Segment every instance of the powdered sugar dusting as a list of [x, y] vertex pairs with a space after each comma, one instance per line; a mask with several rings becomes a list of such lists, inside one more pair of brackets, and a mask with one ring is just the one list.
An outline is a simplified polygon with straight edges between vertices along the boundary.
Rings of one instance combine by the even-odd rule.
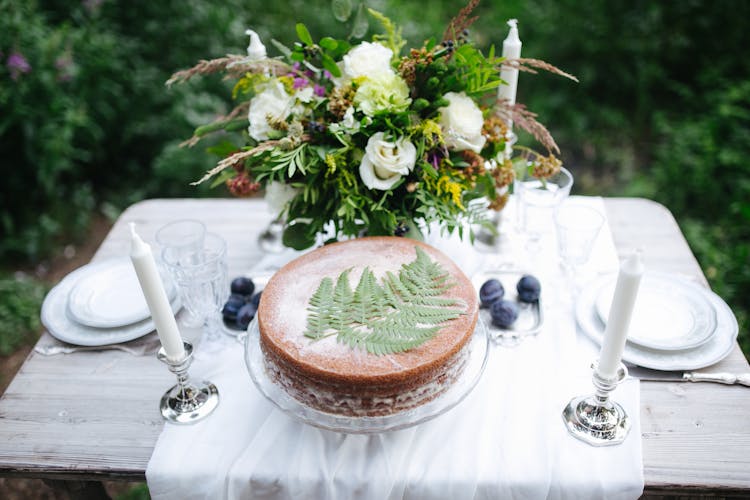
[[[307, 321], [309, 300], [325, 277], [335, 281], [344, 270], [350, 269], [349, 280], [353, 288], [359, 280], [364, 268], [368, 267], [379, 281], [390, 271], [396, 273], [402, 265], [413, 261], [416, 257], [415, 247], [419, 243], [403, 238], [365, 238], [340, 244], [330, 245], [311, 252], [287, 265], [270, 280], [264, 291], [259, 312], [262, 327], [283, 350], [303, 363], [308, 362], [318, 367], [329, 367], [335, 371], [357, 369], [363, 369], [373, 374], [386, 373], [411, 368], [422, 360], [439, 356], [441, 351], [452, 348], [455, 343], [466, 336], [467, 329], [473, 327], [477, 304], [474, 290], [471, 284], [452, 261], [435, 249], [423, 244], [419, 244], [433, 260], [437, 261], [452, 275], [457, 278], [458, 284], [445, 294], [458, 299], [467, 304], [467, 314], [452, 321], [435, 337], [444, 337], [440, 342], [429, 341], [418, 347], [403, 353], [379, 356], [372, 355], [360, 349], [354, 349], [337, 341], [335, 336], [314, 340], [304, 336]], [[453, 336], [453, 341], [446, 338]]]

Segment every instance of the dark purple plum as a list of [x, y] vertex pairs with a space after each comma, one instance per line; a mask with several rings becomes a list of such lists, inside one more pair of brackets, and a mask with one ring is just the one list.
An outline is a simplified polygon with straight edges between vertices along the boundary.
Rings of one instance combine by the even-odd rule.
[[222, 309], [222, 314], [224, 319], [231, 322], [235, 321], [240, 308], [244, 306], [246, 302], [244, 296], [237, 294], [232, 294], [224, 305]]
[[518, 316], [518, 307], [515, 302], [504, 300], [497, 300], [490, 307], [490, 312], [493, 324], [501, 328], [510, 328], [516, 320]]
[[239, 310], [236, 317], [236, 325], [241, 329], [246, 329], [254, 317], [257, 311], [257, 307], [251, 303], [245, 303]]
[[248, 296], [252, 296], [255, 289], [255, 285], [251, 279], [246, 277], [238, 277], [233, 279], [231, 283], [231, 292], [234, 294], [238, 294]]
[[538, 301], [541, 293], [541, 285], [539, 281], [536, 277], [529, 275], [524, 275], [517, 284], [518, 297], [520, 301], [530, 303]]
[[496, 279], [489, 279], [481, 287], [479, 293], [480, 301], [483, 307], [488, 307], [494, 302], [503, 298], [505, 291], [503, 285]]

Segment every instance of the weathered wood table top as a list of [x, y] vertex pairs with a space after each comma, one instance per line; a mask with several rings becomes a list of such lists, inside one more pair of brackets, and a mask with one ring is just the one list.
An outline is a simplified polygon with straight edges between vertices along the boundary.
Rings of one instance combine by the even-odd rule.
[[[164, 391], [175, 382], [173, 377], [154, 356], [135, 356], [117, 350], [45, 356], [32, 352], [0, 400], [0, 476], [77, 480], [121, 479], [144, 480], [146, 466], [163, 425], [157, 404]], [[739, 386], [725, 386], [717, 384], [641, 382], [641, 420], [646, 494], [708, 494], [750, 497], [750, 388]], [[166, 222], [182, 218], [197, 218], [228, 241], [230, 276], [249, 270], [260, 256], [255, 239], [271, 218], [263, 203], [257, 200], [198, 199], [147, 200], [133, 205], [123, 213], [95, 255], [94, 260], [128, 254], [127, 222], [137, 221], [140, 233], [152, 242], [155, 231]], [[659, 204], [643, 199], [613, 198], [604, 201], [618, 252], [640, 245], [649, 248], [649, 268], [691, 277], [705, 283], [705, 278], [670, 212]], [[709, 369], [738, 372], [750, 370], [738, 346], [729, 357]]]

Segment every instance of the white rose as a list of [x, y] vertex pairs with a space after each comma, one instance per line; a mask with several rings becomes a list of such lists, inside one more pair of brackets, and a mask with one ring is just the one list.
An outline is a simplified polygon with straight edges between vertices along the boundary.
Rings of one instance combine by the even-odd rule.
[[444, 133], [445, 142], [448, 147], [456, 151], [469, 150], [480, 153], [487, 139], [481, 133], [484, 120], [481, 111], [474, 101], [463, 92], [459, 93], [449, 92], [444, 96], [450, 103], [447, 107], [441, 108], [441, 116], [440, 123]]
[[343, 74], [350, 79], [361, 77], [371, 77], [385, 73], [394, 73], [390, 63], [394, 52], [384, 46], [377, 43], [364, 42], [349, 51], [343, 58]]
[[367, 187], [371, 189], [388, 190], [404, 175], [408, 174], [414, 167], [416, 160], [416, 148], [410, 141], [403, 137], [395, 141], [387, 141], [383, 132], [378, 132], [369, 139], [365, 150], [365, 154], [360, 165], [360, 176]]
[[250, 136], [257, 141], [263, 141], [269, 139], [269, 133], [273, 130], [268, 121], [269, 116], [276, 120], [285, 120], [292, 110], [293, 98], [286, 91], [282, 83], [277, 81], [270, 85], [262, 92], [251, 99], [248, 115], [249, 125], [248, 131]]
[[274, 214], [277, 215], [281, 214], [283, 210], [285, 210], [287, 204], [297, 195], [299, 190], [285, 183], [277, 181], [271, 181], [266, 187], [265, 199], [269, 206], [270, 211]]

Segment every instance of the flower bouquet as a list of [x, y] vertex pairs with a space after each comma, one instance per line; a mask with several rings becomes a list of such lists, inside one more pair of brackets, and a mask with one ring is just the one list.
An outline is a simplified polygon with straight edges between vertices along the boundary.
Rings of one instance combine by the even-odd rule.
[[524, 147], [514, 160], [516, 168], [530, 168], [542, 178], [559, 170], [558, 149], [550, 134], [523, 105], [498, 98], [497, 88], [505, 83], [499, 76], [502, 65], [531, 72], [541, 68], [567, 77], [571, 76], [542, 61], [530, 59], [503, 60], [491, 48], [486, 56], [470, 41], [468, 29], [475, 18], [469, 16], [477, 1], [472, 0], [449, 24], [439, 43], [431, 40], [401, 56], [405, 42], [398, 27], [381, 13], [370, 9], [369, 13], [382, 27], [382, 32], [361, 43], [324, 37], [316, 42], [303, 24], [295, 25], [299, 41], [290, 48], [274, 41], [282, 56], [270, 58], [256, 33], [248, 30], [251, 39], [247, 56], [233, 55], [200, 63], [193, 68], [175, 73], [167, 84], [186, 80], [195, 75], [222, 72], [236, 81], [232, 94], [239, 104], [229, 114], [208, 125], [198, 128], [187, 144], [192, 145], [211, 132], [241, 132], [241, 143], [225, 149], [225, 157], [196, 184], [214, 178], [214, 185], [225, 183], [233, 195], [248, 196], [263, 188], [286, 223], [283, 238], [285, 244], [299, 250], [314, 245], [317, 235], [326, 232], [336, 238], [361, 235], [417, 235], [435, 221], [446, 231], [472, 235], [471, 226], [488, 224], [486, 207], [500, 209], [507, 198], [507, 189], [514, 177], [514, 165], [506, 151], [512, 136], [507, 125], [512, 122], [531, 133], [546, 149], [545, 155]]

